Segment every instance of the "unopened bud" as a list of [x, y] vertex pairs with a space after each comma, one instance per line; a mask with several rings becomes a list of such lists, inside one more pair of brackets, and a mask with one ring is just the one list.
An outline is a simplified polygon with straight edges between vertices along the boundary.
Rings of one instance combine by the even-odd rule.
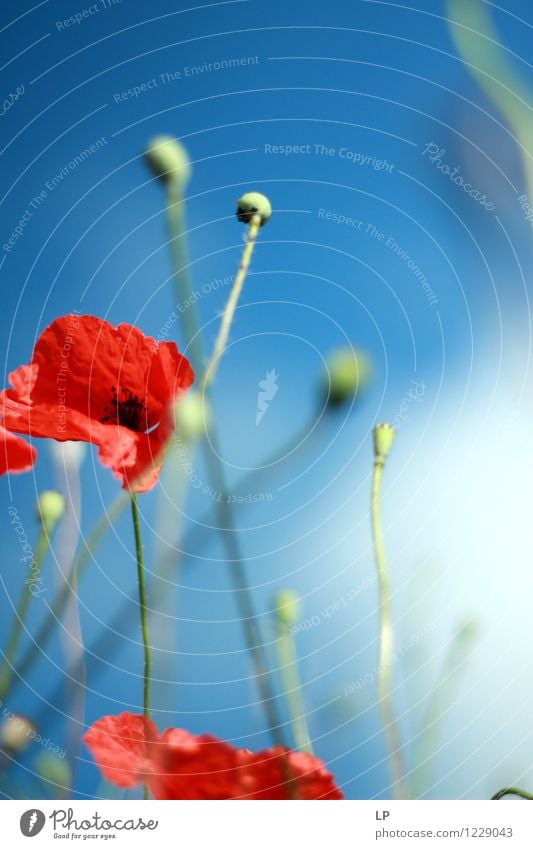
[[186, 149], [180, 142], [168, 135], [160, 135], [151, 139], [145, 150], [145, 159], [154, 176], [165, 183], [175, 182], [182, 190], [191, 177], [191, 165]]
[[274, 601], [275, 612], [279, 622], [287, 626], [294, 625], [301, 617], [301, 603], [299, 595], [294, 590], [286, 589], [277, 594]]
[[255, 192], [250, 192], [245, 194], [238, 200], [236, 214], [239, 221], [248, 225], [256, 214], [260, 216], [260, 227], [264, 226], [270, 219], [272, 212], [271, 205], [267, 197], [262, 194]]
[[482, 631], [481, 621], [473, 616], [461, 621], [457, 629], [456, 636], [457, 641], [465, 651], [471, 647], [479, 637]]
[[382, 423], [375, 426], [373, 432], [374, 455], [377, 460], [384, 460], [389, 454], [394, 438], [394, 430], [393, 426], [387, 423]]
[[55, 525], [63, 515], [65, 511], [65, 499], [60, 493], [51, 490], [41, 493], [38, 499], [36, 510], [38, 519], [48, 531], [51, 531]]
[[175, 425], [178, 435], [186, 441], [191, 441], [197, 438], [202, 438], [209, 429], [210, 417], [210, 413], [207, 399], [202, 393], [191, 389], [176, 401], [174, 407], [174, 419]]
[[322, 392], [326, 399], [327, 404], [331, 409], [353, 399], [368, 386], [371, 378], [372, 370], [371, 361], [367, 355], [350, 347], [334, 350], [327, 359], [325, 371], [322, 382]]
[[0, 748], [6, 751], [14, 753], [21, 752], [28, 747], [36, 732], [36, 726], [31, 720], [20, 714], [8, 713], [6, 717], [0, 726]]

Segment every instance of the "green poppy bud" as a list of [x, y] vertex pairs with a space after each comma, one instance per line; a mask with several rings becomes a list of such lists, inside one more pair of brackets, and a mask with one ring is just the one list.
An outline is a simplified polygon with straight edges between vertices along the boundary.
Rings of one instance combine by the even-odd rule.
[[20, 714], [8, 713], [6, 717], [0, 725], [0, 748], [6, 751], [14, 753], [21, 752], [27, 748], [36, 734], [36, 726], [31, 720]]
[[186, 149], [179, 141], [168, 135], [160, 135], [151, 139], [145, 150], [145, 158], [148, 165], [155, 177], [166, 183], [174, 182], [183, 190], [191, 177], [191, 165]]
[[202, 393], [191, 389], [176, 401], [174, 407], [174, 411], [175, 425], [178, 435], [186, 441], [191, 441], [194, 439], [203, 437], [209, 428], [210, 418], [210, 411], [206, 397]]
[[344, 347], [333, 351], [326, 361], [326, 366], [322, 382], [322, 393], [326, 400], [327, 405], [332, 408], [336, 407], [353, 399], [370, 384], [372, 372], [372, 365], [368, 356], [362, 352], [356, 351], [350, 347]]
[[293, 590], [287, 589], [279, 592], [276, 596], [274, 602], [275, 612], [278, 620], [282, 625], [290, 626], [298, 622], [301, 617], [301, 603], [299, 595]]
[[462, 621], [456, 631], [455, 639], [460, 648], [465, 652], [469, 650], [474, 644], [482, 632], [481, 622], [476, 618], [470, 617]]
[[374, 427], [373, 434], [375, 459], [383, 461], [388, 455], [392, 446], [395, 432], [393, 426], [387, 423], [381, 423]]
[[265, 225], [271, 217], [272, 211], [271, 205], [267, 197], [262, 194], [255, 192], [245, 193], [238, 201], [236, 214], [239, 221], [243, 223], [249, 224], [255, 215], [259, 215], [261, 220], [260, 225], [261, 227]]
[[61, 494], [55, 491], [44, 491], [38, 498], [36, 510], [38, 519], [48, 531], [51, 531], [55, 525], [63, 515], [65, 511], [65, 499]]

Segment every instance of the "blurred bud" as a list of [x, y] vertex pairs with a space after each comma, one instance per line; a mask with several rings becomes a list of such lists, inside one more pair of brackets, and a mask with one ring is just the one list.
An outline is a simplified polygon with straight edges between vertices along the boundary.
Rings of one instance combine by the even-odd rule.
[[468, 651], [478, 639], [482, 632], [482, 628], [480, 620], [474, 617], [469, 617], [460, 622], [455, 635], [455, 639], [463, 651]]
[[254, 215], [258, 214], [261, 218], [260, 225], [262, 227], [269, 221], [272, 211], [271, 205], [267, 197], [262, 194], [255, 192], [250, 192], [245, 194], [238, 200], [236, 214], [239, 221], [248, 224], [252, 221]]
[[179, 435], [186, 441], [191, 441], [197, 438], [202, 438], [209, 429], [210, 417], [210, 411], [206, 397], [196, 390], [189, 390], [186, 394], [182, 395], [174, 404], [174, 418], [175, 426]]
[[35, 759], [33, 763], [33, 767], [37, 775], [45, 782], [50, 785], [50, 789], [54, 798], [66, 798], [70, 795], [70, 791], [72, 780], [72, 773], [68, 762], [65, 758], [65, 751], [60, 754], [49, 751], [42, 751]]
[[452, 670], [459, 670], [466, 659], [470, 656], [476, 645], [482, 632], [482, 626], [480, 620], [472, 616], [468, 616], [459, 622], [454, 633], [449, 646], [449, 665]]
[[21, 752], [27, 748], [36, 734], [36, 726], [31, 720], [20, 714], [8, 713], [6, 717], [0, 725], [0, 749], [14, 753]]
[[151, 139], [145, 150], [145, 159], [154, 176], [165, 183], [175, 182], [182, 191], [191, 177], [191, 165], [186, 149], [180, 142], [168, 135], [160, 135]]
[[322, 383], [322, 391], [328, 407], [333, 408], [353, 399], [370, 384], [372, 372], [372, 365], [369, 357], [365, 354], [350, 347], [345, 347], [333, 351], [326, 360], [326, 366]]
[[38, 499], [36, 508], [37, 518], [49, 532], [55, 525], [63, 515], [65, 511], [65, 499], [60, 493], [51, 490], [41, 493]]
[[59, 442], [51, 441], [50, 449], [55, 463], [61, 467], [70, 470], [74, 470], [79, 469], [86, 455], [86, 444], [82, 442], [74, 441]]
[[279, 622], [287, 626], [291, 626], [301, 619], [301, 603], [299, 595], [294, 590], [286, 589], [278, 593], [275, 597], [274, 602], [275, 612]]
[[388, 456], [394, 439], [394, 428], [389, 423], [382, 423], [375, 426], [373, 432], [374, 450], [375, 458], [383, 460]]

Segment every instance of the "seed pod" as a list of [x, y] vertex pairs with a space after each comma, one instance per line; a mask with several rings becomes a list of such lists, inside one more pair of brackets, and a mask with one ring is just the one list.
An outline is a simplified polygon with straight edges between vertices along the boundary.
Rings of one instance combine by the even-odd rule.
[[209, 427], [210, 415], [207, 399], [198, 391], [191, 389], [175, 402], [174, 409], [175, 426], [178, 435], [186, 441], [190, 441], [204, 436]]
[[258, 214], [261, 218], [260, 225], [261, 227], [265, 225], [271, 217], [272, 211], [271, 205], [267, 197], [262, 194], [255, 192], [245, 193], [238, 201], [236, 214], [239, 221], [248, 224], [252, 221], [253, 217]]
[[44, 491], [38, 498], [36, 509], [38, 519], [48, 531], [51, 531], [55, 525], [63, 515], [65, 511], [65, 499], [60, 493], [51, 490], [49, 491]]
[[8, 713], [3, 721], [0, 725], [0, 748], [11, 753], [21, 752], [28, 747], [36, 733], [36, 726], [31, 720], [21, 714], [16, 714]]
[[372, 365], [368, 356], [362, 352], [354, 350], [351, 346], [334, 350], [327, 359], [325, 371], [323, 377], [321, 391], [329, 407], [334, 408], [352, 400], [370, 384], [372, 373]]
[[276, 615], [279, 622], [287, 626], [294, 625], [301, 617], [301, 603], [299, 595], [294, 590], [286, 589], [279, 592], [276, 596], [274, 602]]
[[186, 149], [180, 142], [168, 135], [160, 135], [151, 139], [145, 150], [145, 159], [154, 176], [164, 183], [175, 182], [183, 190], [191, 177], [191, 165]]
[[394, 439], [394, 428], [389, 423], [382, 423], [375, 426], [373, 433], [375, 458], [383, 460], [388, 456]]

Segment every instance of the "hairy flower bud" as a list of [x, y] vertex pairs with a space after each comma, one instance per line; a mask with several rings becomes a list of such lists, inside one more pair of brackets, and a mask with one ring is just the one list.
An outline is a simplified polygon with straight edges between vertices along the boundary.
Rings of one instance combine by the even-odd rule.
[[265, 225], [271, 217], [272, 211], [271, 205], [267, 197], [262, 194], [255, 192], [250, 192], [244, 194], [237, 202], [237, 209], [236, 214], [239, 221], [248, 224], [252, 221], [254, 215], [259, 215], [261, 220], [260, 225], [261, 227]]
[[333, 351], [327, 359], [322, 382], [322, 393], [325, 397], [327, 405], [333, 408], [353, 399], [370, 384], [372, 369], [371, 361], [367, 355], [348, 346]]
[[166, 184], [174, 181], [182, 190], [191, 177], [191, 165], [186, 149], [179, 141], [168, 135], [160, 135], [151, 139], [145, 150], [145, 159], [154, 176]]
[[28, 747], [36, 733], [36, 726], [31, 720], [20, 714], [7, 713], [6, 717], [0, 725], [0, 747], [5, 751], [14, 753], [22, 751]]
[[38, 519], [48, 531], [51, 531], [55, 525], [63, 515], [65, 511], [65, 499], [60, 493], [51, 490], [42, 492], [38, 498], [36, 510]]
[[394, 428], [389, 423], [383, 423], [376, 425], [373, 431], [374, 449], [375, 458], [382, 461], [388, 456], [394, 439]]
[[290, 626], [298, 622], [301, 617], [301, 603], [299, 595], [294, 590], [286, 589], [277, 593], [274, 601], [275, 611], [278, 621], [286, 626]]
[[209, 428], [210, 414], [208, 403], [204, 395], [197, 391], [191, 389], [188, 393], [183, 395], [175, 402], [174, 411], [175, 425], [178, 435], [186, 441], [190, 441], [194, 439], [203, 437]]

